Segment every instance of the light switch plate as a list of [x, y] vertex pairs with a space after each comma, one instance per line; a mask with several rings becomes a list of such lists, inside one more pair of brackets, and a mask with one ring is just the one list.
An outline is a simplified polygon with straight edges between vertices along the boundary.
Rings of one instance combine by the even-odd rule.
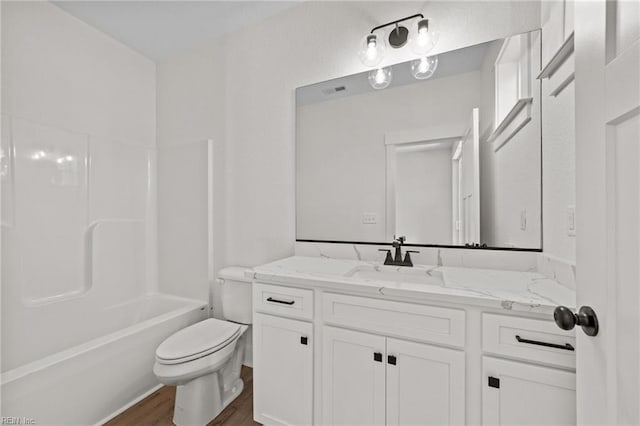
[[576, 236], [576, 225], [575, 210], [575, 206], [571, 205], [569, 205], [567, 209], [567, 232], [568, 236]]
[[365, 224], [376, 224], [377, 222], [377, 214], [375, 213], [363, 213], [362, 216], [362, 223]]
[[527, 214], [526, 210], [522, 210], [520, 216], [520, 228], [523, 232], [524, 231], [527, 229]]

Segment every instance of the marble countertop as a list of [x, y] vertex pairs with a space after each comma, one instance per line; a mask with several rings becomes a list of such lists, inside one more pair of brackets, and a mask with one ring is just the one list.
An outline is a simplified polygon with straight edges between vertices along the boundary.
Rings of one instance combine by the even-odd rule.
[[[559, 305], [575, 308], [575, 291], [537, 272], [526, 272], [430, 265], [417, 265], [412, 268], [387, 266], [374, 262], [317, 257], [293, 256], [253, 268], [251, 273], [255, 281], [304, 287], [314, 287], [335, 290], [353, 291], [399, 298], [409, 298], [414, 300], [466, 304], [514, 311], [549, 314]], [[398, 271], [405, 275], [401, 278], [390, 278]], [[376, 275], [384, 275], [385, 279], [377, 279]]]

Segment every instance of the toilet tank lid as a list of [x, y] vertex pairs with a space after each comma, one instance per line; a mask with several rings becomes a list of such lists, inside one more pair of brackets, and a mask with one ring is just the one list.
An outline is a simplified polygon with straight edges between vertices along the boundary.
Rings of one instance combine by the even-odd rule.
[[252, 269], [247, 267], [237, 266], [229, 266], [231, 267], [226, 267], [220, 270], [218, 274], [218, 277], [225, 280], [230, 280], [244, 282], [252, 282]]

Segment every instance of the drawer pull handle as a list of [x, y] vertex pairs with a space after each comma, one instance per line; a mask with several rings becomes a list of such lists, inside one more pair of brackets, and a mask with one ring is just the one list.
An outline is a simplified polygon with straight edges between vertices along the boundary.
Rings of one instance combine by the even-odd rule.
[[275, 299], [271, 297], [268, 297], [266, 300], [269, 302], [278, 303], [288, 305], [292, 305], [296, 302], [292, 300], [290, 301]]
[[555, 348], [565, 350], [572, 351], [576, 350], [575, 349], [571, 344], [567, 343], [563, 345], [559, 344], [555, 344], [551, 343], [532, 340], [526, 339], [521, 338], [519, 335], [516, 335], [516, 340], [521, 343], [523, 343], [542, 346]]

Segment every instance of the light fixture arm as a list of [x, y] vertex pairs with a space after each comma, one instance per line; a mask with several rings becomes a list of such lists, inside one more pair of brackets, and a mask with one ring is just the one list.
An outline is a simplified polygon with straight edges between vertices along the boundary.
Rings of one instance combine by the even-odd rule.
[[424, 19], [424, 15], [422, 14], [416, 14], [410, 16], [393, 21], [377, 26], [372, 29], [370, 33], [372, 34], [376, 31], [383, 28], [388, 27], [386, 26], [396, 25], [402, 22], [413, 19], [418, 18]]

